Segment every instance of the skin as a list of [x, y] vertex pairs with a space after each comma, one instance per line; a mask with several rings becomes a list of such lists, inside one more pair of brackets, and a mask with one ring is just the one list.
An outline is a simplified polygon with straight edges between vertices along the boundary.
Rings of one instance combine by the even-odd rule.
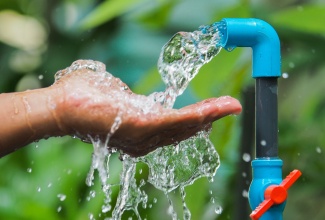
[[[117, 148], [130, 155], [136, 157], [144, 155], [159, 147], [176, 143], [193, 135], [200, 130], [209, 128], [212, 122], [230, 114], [240, 114], [242, 105], [235, 99], [230, 97], [212, 98], [178, 109], [166, 109], [158, 103], [152, 105], [149, 112], [143, 110], [150, 102], [150, 97], [133, 93], [120, 79], [114, 77], [107, 73], [103, 64], [98, 62], [81, 60], [75, 62], [71, 67], [56, 73], [60, 78], [50, 87], [21, 92], [0, 94], [0, 113], [2, 120], [0, 124], [0, 156], [6, 155], [32, 142], [49, 137], [71, 135], [80, 137], [84, 141], [90, 141], [90, 137], [94, 139], [99, 139], [104, 142], [109, 138], [108, 146]], [[96, 69], [84, 67], [90, 64], [96, 65]], [[141, 100], [142, 104], [134, 104], [131, 100]], [[118, 115], [121, 123], [114, 121]]]

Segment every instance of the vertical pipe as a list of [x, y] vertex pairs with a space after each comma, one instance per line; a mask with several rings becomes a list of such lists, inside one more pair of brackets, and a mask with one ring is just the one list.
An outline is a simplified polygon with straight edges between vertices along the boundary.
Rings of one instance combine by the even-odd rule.
[[278, 157], [278, 122], [277, 99], [278, 90], [277, 83], [277, 77], [260, 77], [256, 79], [256, 89], [255, 87], [256, 95], [256, 123], [256, 158], [271, 158]]

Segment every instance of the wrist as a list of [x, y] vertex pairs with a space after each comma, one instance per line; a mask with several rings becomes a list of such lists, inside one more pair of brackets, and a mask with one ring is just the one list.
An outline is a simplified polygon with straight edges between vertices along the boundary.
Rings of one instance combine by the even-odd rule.
[[0, 113], [4, 116], [0, 125], [0, 131], [1, 135], [0, 142], [0, 157], [7, 154], [28, 144], [43, 138], [46, 138], [52, 136], [61, 136], [65, 135], [64, 131], [58, 126], [56, 119], [55, 111], [58, 100], [60, 96], [60, 89], [49, 87], [45, 88], [14, 93], [6, 93], [0, 94], [0, 106], [4, 106], [0, 109]]
[[24, 105], [26, 122], [29, 128], [35, 135], [30, 139], [40, 140], [38, 139], [47, 138], [53, 136], [61, 136], [65, 135], [65, 133], [61, 126], [61, 122], [57, 113], [56, 108], [60, 101], [61, 97], [61, 92], [60, 88], [52, 87], [45, 88], [35, 90], [27, 91], [20, 94], [19, 95]]

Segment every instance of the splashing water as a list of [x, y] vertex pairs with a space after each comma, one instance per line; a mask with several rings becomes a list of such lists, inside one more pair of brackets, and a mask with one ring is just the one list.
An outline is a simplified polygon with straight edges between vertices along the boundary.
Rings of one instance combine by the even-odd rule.
[[169, 213], [172, 217], [172, 219], [178, 219], [177, 214], [174, 210], [172, 202], [167, 194], [179, 187], [181, 195], [183, 205], [183, 219], [190, 219], [191, 215], [190, 211], [187, 207], [185, 200], [186, 193], [184, 188], [188, 185], [190, 185], [197, 179], [201, 177], [206, 177], [212, 179], [219, 165], [219, 157], [212, 143], [208, 138], [209, 133], [201, 130], [197, 135], [179, 143], [177, 146], [166, 146], [158, 149], [139, 159], [141, 161], [147, 164], [149, 168], [148, 182], [165, 193], [170, 205], [169, 209]]
[[158, 62], [158, 69], [161, 76], [166, 85], [166, 96], [164, 104], [167, 108], [172, 108], [177, 96], [181, 95], [187, 87], [190, 82], [197, 74], [200, 68], [207, 63], [221, 51], [221, 42], [223, 42], [223, 30], [226, 25], [224, 22], [217, 22], [211, 25], [201, 26], [198, 31], [190, 32], [180, 32], [176, 33], [162, 49]]
[[[207, 177], [212, 181], [216, 171], [219, 166], [219, 156], [209, 138], [209, 131], [202, 131], [194, 136], [181, 142], [175, 146], [167, 146], [160, 148], [139, 159], [149, 165], [149, 173], [148, 182], [164, 192], [170, 204], [169, 212], [173, 220], [178, 218], [171, 201], [167, 194], [178, 187], [180, 189], [183, 205], [183, 219], [190, 219], [191, 215], [190, 211], [187, 207], [185, 201], [186, 194], [184, 188], [188, 185], [192, 184], [195, 180], [201, 177]], [[223, 22], [219, 22], [206, 26], [201, 26], [198, 31], [190, 32], [180, 32], [174, 35], [162, 49], [158, 62], [158, 69], [161, 76], [166, 85], [166, 89], [164, 94], [158, 93], [156, 100], [166, 108], [172, 108], [177, 97], [182, 94], [190, 82], [197, 74], [202, 66], [207, 63], [220, 52], [223, 39], [223, 30], [226, 24]]]
[[105, 195], [105, 198], [104, 203], [102, 207], [102, 212], [105, 213], [111, 210], [110, 201], [111, 203], [111, 185], [107, 183], [107, 181], [109, 177], [109, 161], [112, 151], [110, 152], [104, 143], [99, 140], [95, 140], [91, 138], [92, 143], [94, 148], [94, 151], [92, 155], [92, 163], [86, 179], [86, 183], [89, 187], [93, 185], [94, 173], [95, 170], [98, 170], [100, 181], [101, 181], [102, 189]]
[[110, 76], [106, 76], [111, 78], [111, 75], [105, 71], [105, 65], [97, 61], [86, 60], [84, 61], [79, 61], [73, 62], [71, 66], [63, 70], [58, 71], [55, 75], [55, 81], [57, 81], [62, 78], [62, 77], [71, 73], [77, 70], [83, 69], [87, 69], [98, 73], [106, 73]]
[[164, 192], [169, 203], [169, 208], [168, 212], [174, 220], [178, 219], [176, 211], [174, 210], [173, 203], [167, 194], [178, 188], [179, 188], [181, 195], [183, 206], [183, 219], [187, 220], [191, 218], [191, 214], [185, 202], [185, 187], [192, 184], [197, 179], [203, 177], [207, 177], [211, 182], [216, 171], [220, 164], [218, 155], [212, 143], [208, 138], [209, 132], [201, 131], [194, 136], [181, 142], [175, 146], [166, 146], [158, 149], [139, 159], [141, 161], [147, 164], [149, 168], [148, 182]]
[[145, 156], [137, 159], [147, 164], [149, 168], [148, 182], [155, 186], [156, 188], [168, 193], [177, 188], [192, 184], [197, 178], [205, 176], [208, 177], [213, 177], [219, 165], [219, 158], [212, 143], [208, 138], [208, 132], [202, 131], [197, 134], [197, 135], [179, 143], [177, 146], [166, 146], [162, 148], [159, 148]]
[[89, 138], [94, 146], [94, 151], [92, 157], [92, 162], [91, 167], [86, 179], [86, 184], [89, 186], [93, 186], [94, 172], [97, 168], [102, 186], [102, 189], [105, 195], [105, 199], [102, 208], [102, 212], [105, 213], [111, 210], [111, 204], [110, 206], [111, 198], [111, 185], [107, 183], [109, 176], [109, 160], [112, 153], [116, 152], [116, 150], [112, 148], [107, 148], [109, 140], [112, 134], [117, 130], [121, 123], [121, 118], [119, 114], [118, 114], [110, 130], [110, 132], [107, 136], [105, 142], [99, 139], [93, 139], [90, 135]]
[[135, 178], [136, 159], [124, 154], [122, 157], [123, 164], [123, 168], [121, 176], [120, 188], [120, 192], [117, 199], [116, 205], [113, 211], [113, 219], [121, 219], [122, 215], [125, 210], [133, 210], [136, 215], [138, 219], [141, 219], [137, 208], [139, 203], [143, 202], [144, 206], [146, 205], [148, 197], [144, 192], [141, 192], [140, 188], [137, 186]]
[[[172, 202], [167, 194], [179, 187], [183, 203], [183, 219], [191, 219], [191, 214], [185, 203], [185, 187], [191, 184], [197, 179], [201, 177], [207, 177], [212, 181], [219, 164], [219, 156], [209, 138], [209, 132], [205, 131], [201, 131], [196, 135], [174, 146], [166, 146], [158, 149], [145, 156], [138, 158], [133, 158], [121, 153], [122, 167], [123, 165], [120, 182], [120, 190], [115, 207], [112, 212], [112, 218], [106, 218], [110, 220], [121, 219], [122, 215], [125, 210], [133, 210], [137, 218], [141, 219], [138, 209], [138, 206], [141, 202], [144, 209], [147, 205], [148, 197], [145, 192], [140, 189], [144, 184], [143, 181], [138, 187], [135, 180], [136, 164], [140, 162], [147, 164], [149, 168], [148, 182], [158, 189], [164, 192], [170, 205], [168, 211], [174, 220], [178, 219], [177, 215]], [[165, 92], [154, 93], [149, 96], [153, 102], [149, 103], [147, 99], [129, 100], [130, 104], [141, 106], [143, 113], [154, 111], [155, 105], [160, 104], [167, 108], [172, 108], [177, 97], [182, 94], [190, 82], [196, 75], [201, 67], [218, 54], [221, 49], [220, 43], [223, 36], [221, 31], [226, 25], [222, 22], [218, 22], [208, 26], [202, 26], [196, 31], [190, 33], [184, 32], [180, 32], [174, 35], [171, 39], [162, 49], [158, 62], [158, 69], [166, 86]], [[106, 197], [102, 210], [103, 213], [111, 211], [111, 185], [107, 183], [109, 176], [109, 168], [108, 164], [110, 156], [117, 150], [107, 148], [110, 137], [117, 130], [123, 119], [118, 115], [104, 143], [95, 137], [89, 137], [94, 147], [91, 167], [86, 180], [86, 185], [93, 186], [94, 173], [96, 169], [98, 171], [103, 190]], [[99, 62], [91, 61], [75, 62], [68, 68], [55, 74], [55, 79], [58, 80], [63, 76], [76, 70], [85, 68], [91, 71], [101, 73], [101, 77], [112, 77], [105, 69], [104, 65]]]

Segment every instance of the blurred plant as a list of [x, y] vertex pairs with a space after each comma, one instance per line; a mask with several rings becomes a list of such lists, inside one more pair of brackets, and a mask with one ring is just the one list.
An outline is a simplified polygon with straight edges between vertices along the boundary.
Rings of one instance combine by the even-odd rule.
[[[289, 192], [289, 199], [285, 213], [285, 219], [324, 219], [325, 213], [320, 207], [325, 202], [323, 185], [325, 180], [321, 173], [325, 172], [324, 154], [325, 106], [325, 97], [323, 93], [325, 44], [325, 29], [324, 25], [325, 7], [322, 1], [313, 0], [307, 1], [286, 0], [280, 1], [258, 1], [236, 0], [232, 1], [158, 0], [127, 0], [123, 1], [113, 0], [102, 1], [80, 0], [45, 1], [41, 0], [2, 0], [0, 4], [0, 67], [1, 73], [0, 92], [8, 92], [35, 88], [52, 84], [54, 72], [69, 65], [76, 59], [94, 59], [106, 63], [109, 71], [129, 84], [135, 92], [146, 94], [163, 89], [163, 84], [157, 71], [156, 64], [162, 45], [177, 31], [195, 31], [200, 25], [213, 23], [224, 17], [255, 17], [263, 19], [275, 27], [280, 37], [282, 48], [282, 66], [283, 76], [279, 81], [279, 146], [280, 156], [284, 161], [284, 175], [296, 167], [303, 172], [303, 177]], [[1, 174], [0, 185], [0, 219], [83, 219], [90, 218], [103, 219], [106, 215], [99, 216], [103, 199], [99, 182], [95, 183], [94, 188], [87, 188], [84, 182], [90, 165], [92, 147], [77, 140], [67, 137], [51, 139], [32, 144], [12, 154], [0, 159]], [[215, 123], [211, 138], [221, 156], [221, 166], [212, 185], [202, 178], [186, 189], [188, 206], [192, 213], [192, 219], [232, 219], [237, 208], [233, 206], [236, 196], [233, 191], [236, 175], [243, 175], [237, 172], [236, 165], [243, 157], [239, 155], [240, 117], [232, 116]], [[203, 68], [177, 103], [178, 107], [209, 97], [224, 95], [231, 95], [240, 99], [244, 88], [254, 83], [250, 76], [251, 55], [250, 49], [238, 49], [231, 52], [222, 51], [219, 55]], [[161, 192], [148, 185], [146, 187], [152, 207], [140, 210], [142, 216], [148, 219], [166, 219], [168, 203]], [[117, 157], [111, 160], [114, 167], [111, 171], [111, 181], [117, 184], [121, 167]], [[144, 179], [148, 171], [144, 165], [138, 167], [137, 177]], [[216, 215], [211, 205], [212, 201], [221, 205], [223, 209], [221, 214]], [[180, 203], [175, 195], [175, 204]], [[112, 193], [116, 196], [118, 187]], [[181, 212], [181, 204], [177, 211]]]

